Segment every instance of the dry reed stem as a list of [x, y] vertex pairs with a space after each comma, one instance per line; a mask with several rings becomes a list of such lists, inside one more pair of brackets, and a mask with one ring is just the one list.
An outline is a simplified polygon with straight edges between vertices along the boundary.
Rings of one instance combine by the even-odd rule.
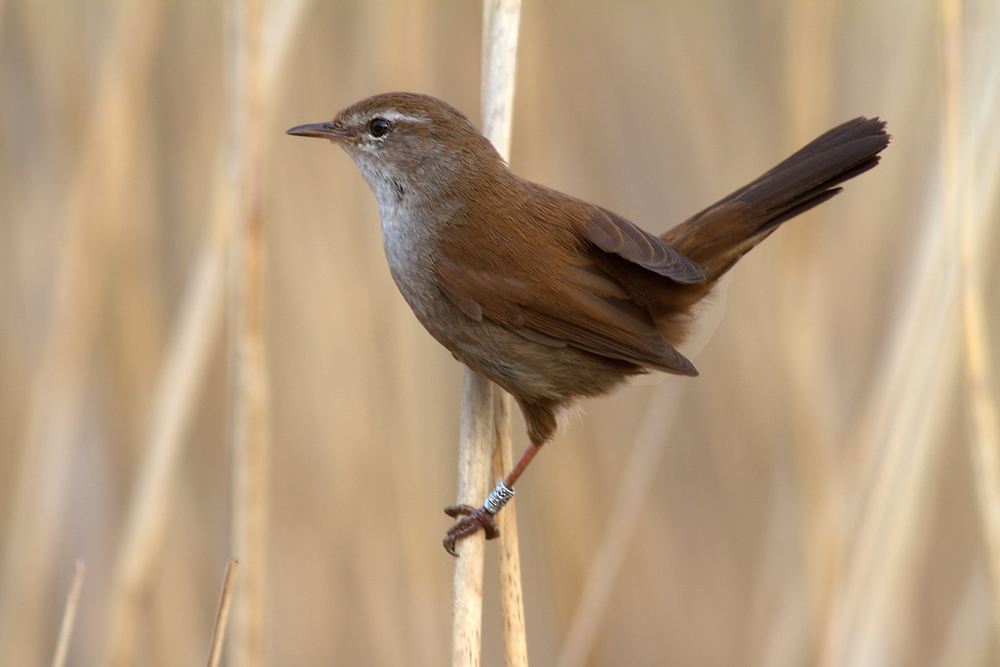
[[[463, 381], [462, 410], [458, 467], [457, 504], [476, 505], [482, 502], [489, 490], [490, 472], [489, 464], [496, 433], [493, 393], [497, 388], [489, 380], [466, 367]], [[485, 536], [481, 530], [457, 542], [455, 549], [457, 554], [453, 579], [452, 664], [455, 667], [477, 667], [480, 663], [483, 577]]]
[[[500, 536], [498, 540], [498, 567], [501, 616], [506, 667], [527, 667], [528, 663], [526, 633], [515, 500], [511, 499], [498, 517]], [[495, 406], [495, 423], [497, 444], [493, 456], [493, 480], [494, 486], [502, 481], [514, 464], [511, 437], [511, 397], [497, 386], [494, 390]]]
[[228, 7], [231, 32], [231, 119], [233, 132], [229, 166], [237, 205], [236, 228], [231, 238], [231, 268], [229, 352], [231, 360], [231, 404], [230, 441], [232, 461], [232, 553], [244, 564], [243, 585], [234, 607], [231, 664], [243, 667], [263, 667], [266, 660], [265, 631], [266, 607], [267, 539], [269, 507], [270, 434], [269, 394], [264, 329], [265, 257], [264, 232], [264, 197], [265, 167], [264, 142], [265, 98], [261, 41], [263, 32], [263, 0], [232, 0]]
[[149, 427], [140, 464], [129, 503], [111, 589], [109, 663], [113, 665], [132, 664], [131, 646], [136, 623], [139, 617], [138, 604], [147, 588], [156, 563], [161, 553], [174, 502], [179, 466], [186, 442], [184, 438], [200, 394], [213, 347], [218, 337], [222, 316], [225, 252], [230, 232], [233, 209], [225, 188], [215, 188], [216, 198], [205, 240], [190, 270], [176, 324], [170, 338], [154, 396]]
[[238, 566], [238, 560], [230, 559], [227, 564], [225, 575], [210, 648], [208, 667], [218, 667], [223, 649], [233, 590], [235, 583], [235, 577]]
[[[521, 4], [520, 0], [483, 0], [482, 68], [481, 81], [483, 132], [505, 160], [509, 162]], [[513, 499], [500, 514], [499, 525], [501, 531], [498, 564], [499, 587], [505, 661], [506, 667], [527, 667], [528, 657], [515, 503]], [[513, 465], [510, 413], [512, 399], [497, 386], [494, 390], [494, 413], [495, 441], [493, 457], [493, 482], [498, 484]]]
[[586, 664], [594, 644], [621, 565], [633, 537], [650, 490], [659, 472], [659, 464], [667, 448], [668, 439], [686, 382], [677, 378], [660, 383], [653, 394], [630, 454], [609, 515], [608, 524], [588, 571], [569, 630], [557, 663], [557, 667], [582, 667]]
[[943, 42], [944, 104], [942, 134], [942, 173], [945, 214], [959, 239], [959, 262], [961, 269], [962, 327], [964, 338], [964, 364], [970, 433], [969, 441], [992, 591], [994, 631], [1000, 636], [1000, 428], [997, 396], [992, 380], [994, 374], [984, 291], [984, 270], [981, 249], [990, 237], [990, 217], [982, 219], [976, 207], [981, 198], [974, 195], [975, 182], [968, 165], [979, 164], [975, 157], [979, 141], [962, 141], [961, 129], [965, 112], [963, 105], [964, 58], [963, 3], [959, 0], [942, 0], [940, 4]]
[[[190, 268], [180, 308], [170, 337], [154, 395], [149, 426], [138, 471], [129, 503], [111, 589], [110, 617], [109, 664], [122, 665], [132, 663], [131, 646], [136, 623], [139, 617], [138, 604], [150, 581], [154, 566], [162, 551], [167, 526], [173, 509], [179, 465], [187, 443], [185, 436], [204, 382], [213, 346], [218, 338], [222, 317], [226, 255], [232, 231], [235, 212], [234, 194], [223, 170], [219, 170], [212, 186], [213, 198], [204, 240]], [[271, 91], [292, 36], [298, 32], [304, 1], [282, 3], [274, 9], [279, 14], [269, 21], [263, 68], [265, 89]], [[222, 156], [228, 149], [225, 138], [219, 148]]]
[[483, 133], [493, 144], [504, 159], [508, 161], [510, 153], [513, 105], [516, 77], [516, 54], [518, 45], [521, 4], [520, 0], [483, 0], [483, 40], [481, 86], [483, 122]]
[[[984, 81], [967, 83], [979, 96], [982, 124], [958, 115], [960, 77], [955, 70], [961, 46], [954, 32], [944, 51], [951, 51], [946, 94], [952, 98], [946, 116], [943, 160], [937, 192], [942, 212], [930, 210], [922, 221], [919, 255], [907, 280], [903, 311], [885, 347], [886, 354], [874, 377], [879, 379], [868, 402], [860, 439], [863, 452], [871, 452], [854, 478], [860, 480], [853, 513], [848, 517], [853, 545], [828, 632], [822, 664], [863, 665], [901, 650], [896, 639], [914, 604], [917, 584], [916, 570], [925, 551], [927, 524], [923, 505], [932, 495], [937, 477], [928, 474], [942, 444], [940, 437], [959, 376], [963, 336], [963, 281], [968, 278], [965, 262], [991, 247], [988, 225], [980, 223], [973, 244], [963, 240], [960, 221], [958, 183], [983, 183], [982, 202], [995, 202], [998, 151], [985, 143], [996, 117], [995, 81], [989, 82], [997, 67], [986, 68]], [[973, 161], [958, 146], [961, 139], [963, 149], [991, 150], [990, 159]], [[988, 11], [976, 28], [991, 36]], [[987, 480], [978, 481], [980, 497], [990, 494]], [[972, 257], [962, 258], [962, 246], [977, 248]], [[962, 216], [969, 225], [976, 220], [967, 208]], [[983, 461], [979, 475], [994, 474]], [[979, 178], [981, 174], [993, 174], [993, 180]]]
[[930, 495], [932, 463], [942, 444], [940, 435], [957, 379], [958, 333], [954, 317], [948, 316], [957, 307], [957, 276], [941, 250], [941, 230], [936, 217], [930, 214], [924, 221], [922, 251], [908, 280], [903, 309], [873, 376], [877, 379], [861, 421], [859, 451], [872, 453], [852, 478], [857, 480], [853, 512], [848, 517], [849, 532], [845, 544], [851, 544], [825, 635], [826, 645], [822, 650], [821, 665], [867, 665], [886, 650], [895, 630], [888, 625], [904, 617], [900, 606], [909, 600], [905, 582], [910, 582], [926, 524], [920, 520]]
[[[926, 546], [926, 504], [932, 496], [938, 477], [931, 474], [943, 443], [941, 437], [958, 378], [961, 338], [959, 327], [960, 266], [956, 263], [958, 247], [954, 225], [949, 224], [947, 202], [941, 212], [929, 210], [921, 222], [919, 251], [900, 299], [902, 306], [873, 377], [877, 379], [866, 402], [858, 439], [864, 457], [852, 478], [859, 481], [847, 518], [849, 551], [820, 654], [823, 665], [867, 665], [898, 652], [899, 625], [914, 604], [916, 571]], [[940, 190], [948, 188], [939, 181]]]
[[[466, 368], [463, 388], [462, 427], [459, 461], [458, 502], [475, 506], [482, 502], [489, 490], [492, 454], [498, 445], [510, 447], [509, 399], [497, 387], [471, 370]], [[519, 0], [483, 0], [482, 83], [483, 132], [506, 158], [509, 154], [520, 6]], [[481, 657], [481, 632], [484, 537], [481, 532], [459, 543], [454, 576], [452, 655], [454, 665], [479, 665]], [[499, 561], [506, 646], [509, 640], [508, 664], [526, 664], [526, 640], [524, 636], [522, 595], [520, 589], [520, 570], [517, 540], [505, 540], [505, 554]], [[506, 533], [516, 532], [516, 520], [511, 516], [506, 523]], [[509, 450], [506, 459], [513, 460]]]
[[48, 326], [44, 332], [38, 369], [33, 379], [10, 513], [0, 574], [0, 647], [4, 647], [10, 664], [40, 664], [41, 636], [47, 621], [41, 613], [48, 585], [54, 578], [55, 560], [73, 455], [72, 451], [85, 395], [84, 387], [105, 298], [109, 271], [115, 264], [121, 225], [128, 219], [122, 204], [128, 199], [130, 171], [133, 167], [141, 97], [155, 42], [153, 32], [161, 3], [132, 1], [118, 7], [111, 38], [103, 56], [97, 90], [82, 133], [84, 139], [66, 200]]
[[66, 661], [72, 634], [85, 572], [85, 568], [83, 560], [78, 560], [75, 566], [74, 577], [66, 601], [52, 665], [54, 667], [63, 667]]
[[[796, 489], [802, 504], [801, 536], [808, 599], [811, 636], [819, 637], [828, 621], [829, 601], [842, 569], [844, 529], [838, 511], [844, 503], [844, 486], [837, 456], [834, 378], [831, 319], [827, 314], [830, 302], [830, 282], [825, 280], [819, 217], [830, 210], [825, 207], [781, 231], [782, 260], [774, 264], [773, 279], [781, 322], [775, 329], [781, 339], [783, 368], [789, 387], [787, 394], [791, 419]], [[787, 151], [795, 150], [809, 141], [827, 120], [836, 84], [837, 32], [829, 27], [840, 24], [844, 7], [837, 3], [789, 3], [784, 64], [789, 126]]]
[[[962, 232], [956, 215], [957, 183], [977, 178], [980, 172], [993, 173], [994, 163], [974, 165], [956, 151], [939, 172], [940, 215], [931, 210], [922, 222], [920, 250], [911, 275], [902, 283], [908, 286], [903, 313], [887, 343], [885, 357], [875, 376], [879, 382], [868, 401], [860, 440], [869, 455], [854, 478], [861, 480], [853, 514], [847, 522], [855, 527], [850, 541], [854, 543], [828, 634], [830, 642], [823, 656], [825, 664], [867, 664], [902, 647], [892, 644], [915, 602], [916, 570], [925, 549], [927, 524], [922, 506], [933, 494], [936, 477], [930, 474], [933, 458], [941, 448], [941, 432], [957, 384], [962, 345], [962, 282], [966, 269], [960, 260]], [[961, 119], [961, 136], [965, 146], [975, 145], [981, 150], [988, 135], [982, 126]], [[946, 147], [958, 145], [959, 125], [944, 127]], [[958, 78], [953, 71], [946, 86], [956, 107]], [[980, 253], [991, 246], [985, 233], [975, 241]], [[984, 117], [997, 118], [983, 94]], [[982, 194], [985, 201], [993, 197], [995, 179]], [[978, 93], [996, 86], [968, 84]], [[954, 38], [945, 51], [958, 48]], [[958, 121], [955, 110], [945, 113]], [[979, 28], [989, 35], [989, 25]], [[969, 171], [959, 171], [963, 162]]]

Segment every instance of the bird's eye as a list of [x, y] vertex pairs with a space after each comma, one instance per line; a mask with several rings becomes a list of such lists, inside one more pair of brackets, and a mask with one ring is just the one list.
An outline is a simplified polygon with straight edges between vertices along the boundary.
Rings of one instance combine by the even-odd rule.
[[391, 126], [389, 121], [380, 117], [376, 117], [370, 121], [369, 127], [369, 131], [372, 136], [377, 138], [385, 136], [390, 130]]

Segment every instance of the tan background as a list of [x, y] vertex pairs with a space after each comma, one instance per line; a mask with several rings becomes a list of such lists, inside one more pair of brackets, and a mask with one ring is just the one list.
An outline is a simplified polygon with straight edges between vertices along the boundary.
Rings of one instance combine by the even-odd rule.
[[[959, 330], [955, 232], [942, 208], [942, 113], [944, 93], [957, 90], [963, 104], [957, 177], [980, 224], [987, 295], [996, 289], [1000, 10], [992, 0], [971, 2], [964, 25], [966, 68], [959, 88], [943, 84], [941, 6], [920, 0], [596, 2], [524, 0], [511, 165], [516, 172], [614, 210], [658, 233], [759, 174], [822, 131], [856, 115], [880, 115], [895, 138], [880, 167], [847, 185], [845, 194], [782, 229], [735, 269], [724, 321], [696, 361], [702, 377], [641, 383], [602, 401], [588, 401], [518, 485], [529, 648], [534, 665], [556, 664], [606, 527], [640, 426], [649, 414], [677, 412], [654, 432], [662, 449], [634, 538], [615, 546], [625, 558], [595, 636], [591, 665], [986, 665], [998, 661], [988, 550], [981, 522]], [[230, 132], [225, 10], [200, 0], [134, 2], [6, 0], [0, 12], [0, 665], [44, 664], [50, 660], [75, 559], [88, 567], [69, 664], [105, 664], [112, 644], [126, 522], [145, 449], [156, 431], [156, 393], [171, 365], [167, 355], [226, 178], [222, 158]], [[270, 665], [442, 665], [449, 659], [451, 560], [439, 546], [454, 495], [461, 367], [422, 330], [391, 283], [382, 254], [376, 202], [347, 156], [322, 142], [283, 136], [291, 125], [322, 121], [363, 96], [392, 89], [425, 92], [448, 100], [478, 122], [480, 15], [478, 2], [272, 2], [264, 45], [275, 68], [267, 80], [267, 336], [272, 398], [273, 465], [268, 594]], [[132, 665], [204, 664], [229, 543], [226, 337], [210, 326], [207, 372], [187, 392], [194, 406], [171, 495], [157, 513], [167, 532], [144, 558], [154, 574], [129, 617]], [[488, 554], [484, 664], [502, 665], [492, 566]], [[1000, 306], [987, 296], [987, 324], [996, 347]], [[514, 448], [525, 446], [519, 415]]]

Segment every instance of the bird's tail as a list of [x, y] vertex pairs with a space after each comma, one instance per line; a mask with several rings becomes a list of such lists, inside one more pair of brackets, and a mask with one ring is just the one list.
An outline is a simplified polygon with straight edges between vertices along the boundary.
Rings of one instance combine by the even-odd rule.
[[879, 161], [879, 154], [890, 141], [883, 121], [861, 117], [847, 122], [823, 134], [762, 176], [664, 234], [661, 238], [686, 256], [699, 264], [707, 279], [700, 287], [706, 291], [747, 252], [764, 239], [782, 223], [822, 203], [840, 191], [839, 184], [874, 167]]

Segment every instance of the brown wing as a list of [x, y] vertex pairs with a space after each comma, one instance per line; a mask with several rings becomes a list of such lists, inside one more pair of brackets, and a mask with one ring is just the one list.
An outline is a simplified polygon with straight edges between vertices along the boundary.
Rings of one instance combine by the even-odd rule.
[[635, 304], [621, 286], [605, 273], [592, 265], [568, 265], [560, 280], [549, 280], [544, 284], [532, 283], [464, 265], [444, 256], [435, 264], [439, 286], [452, 303], [472, 319], [480, 320], [485, 317], [531, 340], [551, 346], [571, 346], [596, 354], [682, 375], [697, 375], [694, 366], [665, 340], [657, 330], [648, 312]]
[[681, 254], [670, 245], [610, 211], [597, 207], [596, 211], [584, 224], [589, 239], [598, 247], [607, 252], [616, 254], [648, 270], [683, 284], [699, 283], [705, 281], [705, 276], [698, 264]]

